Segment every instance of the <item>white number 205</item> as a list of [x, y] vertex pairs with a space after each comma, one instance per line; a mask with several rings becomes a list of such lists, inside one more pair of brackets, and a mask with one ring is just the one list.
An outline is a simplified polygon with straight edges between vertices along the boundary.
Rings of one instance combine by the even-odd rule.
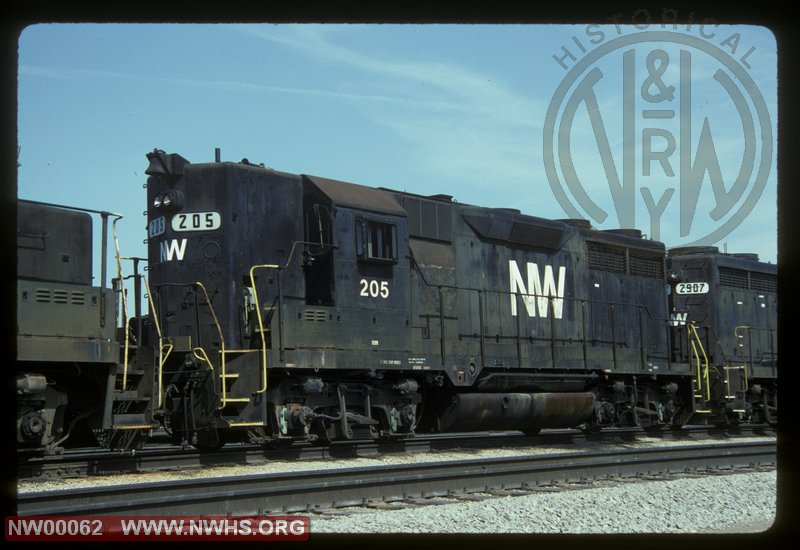
[[389, 290], [388, 281], [380, 281], [375, 280], [361, 279], [360, 282], [361, 287], [360, 296], [367, 297], [377, 298], [379, 297], [385, 299], [389, 297]]
[[216, 230], [220, 228], [221, 224], [221, 215], [217, 212], [195, 212], [191, 213], [180, 213], [173, 217], [171, 221], [171, 226], [174, 231], [193, 231]]

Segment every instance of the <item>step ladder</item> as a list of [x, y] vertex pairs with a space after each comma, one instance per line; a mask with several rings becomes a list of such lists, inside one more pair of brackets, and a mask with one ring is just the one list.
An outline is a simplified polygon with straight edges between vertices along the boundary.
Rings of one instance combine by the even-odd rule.
[[[194, 358], [208, 366], [212, 373], [219, 381], [219, 403], [217, 408], [221, 411], [220, 417], [232, 427], [262, 427], [267, 425], [266, 419], [253, 420], [239, 417], [238, 413], [243, 411], [252, 401], [255, 396], [266, 393], [268, 381], [267, 374], [267, 353], [266, 336], [270, 331], [269, 327], [265, 328], [255, 284], [255, 270], [260, 269], [280, 269], [280, 266], [273, 264], [263, 264], [250, 267], [250, 276], [258, 322], [257, 332], [261, 341], [261, 349], [227, 349], [220, 323], [205, 285], [200, 280], [193, 283], [194, 287], [202, 292], [216, 329], [220, 344], [214, 361], [202, 347], [191, 347]], [[235, 385], [241, 374], [230, 368], [237, 357], [257, 352], [260, 356], [260, 388], [249, 395], [237, 395]], [[164, 367], [174, 347], [163, 335], [147, 279], [144, 279], [151, 312], [158, 337], [158, 354], [156, 372], [156, 391], [158, 397], [154, 408], [161, 409], [164, 401], [164, 387], [163, 383]], [[269, 306], [268, 310], [277, 309]], [[127, 371], [122, 377], [127, 377]]]
[[[256, 331], [261, 341], [261, 349], [227, 349], [219, 321], [205, 286], [199, 281], [194, 284], [202, 291], [216, 328], [220, 341], [220, 348], [218, 352], [218, 372], [220, 392], [220, 401], [218, 408], [221, 412], [221, 418], [231, 427], [265, 427], [267, 423], [266, 418], [256, 419], [240, 415], [248, 405], [252, 403], [256, 396], [266, 393], [268, 385], [267, 366], [267, 344], [266, 337], [270, 331], [269, 327], [265, 328], [255, 280], [255, 270], [260, 269], [279, 269], [279, 265], [271, 264], [262, 264], [252, 266], [249, 271], [250, 279], [258, 325]], [[242, 374], [231, 367], [236, 364], [239, 358], [239, 365], [252, 363], [243, 359], [245, 354], [257, 353], [260, 357], [260, 388], [247, 395], [236, 394], [236, 383]], [[196, 358], [206, 363], [214, 370], [214, 366], [211, 360], [202, 348], [195, 348], [193, 352]], [[276, 307], [269, 306], [266, 310], [274, 310]]]
[[138, 351], [138, 346], [130, 344], [128, 333], [128, 324], [126, 319], [125, 327], [126, 335], [123, 352], [123, 360], [117, 365], [114, 380], [114, 386], [110, 404], [111, 422], [110, 430], [149, 430], [159, 427], [149, 418], [152, 399], [148, 392], [144, 392], [142, 385], [147, 372], [141, 368], [134, 369], [129, 365], [130, 353]]

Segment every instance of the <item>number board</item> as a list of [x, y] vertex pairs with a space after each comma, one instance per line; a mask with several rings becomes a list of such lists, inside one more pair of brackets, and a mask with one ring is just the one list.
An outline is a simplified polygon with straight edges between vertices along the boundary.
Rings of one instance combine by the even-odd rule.
[[704, 294], [708, 293], [709, 289], [708, 283], [704, 282], [683, 282], [677, 284], [675, 288], [676, 294], [683, 295], [691, 295]]
[[190, 212], [188, 213], [180, 213], [174, 216], [171, 221], [171, 227], [173, 231], [206, 231], [219, 229], [221, 225], [221, 215], [217, 212]]
[[164, 233], [165, 231], [165, 216], [160, 217], [150, 221], [148, 225], [148, 237], [153, 238]]

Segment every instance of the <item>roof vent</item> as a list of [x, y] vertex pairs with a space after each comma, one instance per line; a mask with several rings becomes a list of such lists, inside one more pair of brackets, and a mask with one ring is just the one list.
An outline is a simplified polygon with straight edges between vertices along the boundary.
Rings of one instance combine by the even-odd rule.
[[450, 195], [444, 194], [434, 194], [436, 195], [431, 195], [427, 197], [434, 200], [436, 200], [448, 202], [452, 202], [452, 198], [454, 198]]
[[642, 238], [642, 233], [640, 230], [631, 228], [620, 228], [622, 229], [617, 229], [603, 230], [607, 233], [620, 235], [637, 238]]
[[575, 227], [588, 230], [592, 229], [591, 223], [589, 220], [578, 218], [571, 219], [565, 219], [555, 220]]

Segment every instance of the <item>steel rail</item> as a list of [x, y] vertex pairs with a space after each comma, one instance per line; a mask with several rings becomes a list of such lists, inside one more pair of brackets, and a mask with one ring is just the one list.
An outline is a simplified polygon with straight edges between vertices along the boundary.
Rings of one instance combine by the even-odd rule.
[[[247, 444], [230, 444], [221, 449], [212, 451], [189, 448], [168, 444], [151, 444], [138, 451], [124, 453], [93, 449], [68, 451], [61, 455], [35, 456], [18, 456], [17, 475], [19, 480], [47, 478], [85, 477], [92, 476], [150, 472], [167, 470], [201, 468], [213, 466], [262, 464], [274, 460], [312, 460], [316, 459], [374, 457], [379, 455], [427, 452], [464, 448], [511, 447], [539, 445], [560, 442], [572, 442], [585, 436], [579, 432], [556, 431], [533, 437], [516, 432], [494, 432], [429, 435], [405, 440], [383, 441], [337, 441], [325, 446], [318, 446], [303, 442], [283, 448], [267, 448], [261, 445]], [[612, 437], [610, 432], [603, 437]]]
[[310, 511], [315, 509], [358, 505], [373, 502], [518, 488], [612, 476], [700, 471], [712, 468], [748, 467], [776, 464], [776, 442], [739, 442], [731, 443], [598, 451], [440, 461], [399, 465], [345, 468], [316, 471], [275, 473], [183, 480], [25, 493], [18, 495], [17, 515], [253, 515]]
[[153, 472], [168, 470], [206, 468], [212, 466], [261, 464], [275, 460], [312, 460], [317, 459], [373, 457], [383, 455], [466, 449], [503, 448], [573, 444], [589, 441], [601, 442], [618, 439], [631, 440], [644, 436], [666, 440], [691, 440], [696, 437], [712, 437], [729, 438], [733, 436], [762, 435], [775, 435], [769, 427], [748, 425], [732, 431], [702, 426], [688, 426], [678, 431], [667, 430], [653, 433], [636, 428], [609, 429], [596, 433], [586, 433], [575, 430], [546, 430], [536, 436], [528, 436], [518, 432], [490, 432], [435, 434], [420, 436], [408, 440], [334, 442], [328, 446], [317, 446], [306, 443], [298, 443], [286, 448], [271, 449], [260, 445], [230, 444], [216, 451], [202, 451], [170, 444], [150, 444], [140, 451], [124, 453], [93, 449], [68, 451], [63, 454], [49, 456], [23, 455], [18, 457], [17, 478], [21, 480], [66, 478]]

